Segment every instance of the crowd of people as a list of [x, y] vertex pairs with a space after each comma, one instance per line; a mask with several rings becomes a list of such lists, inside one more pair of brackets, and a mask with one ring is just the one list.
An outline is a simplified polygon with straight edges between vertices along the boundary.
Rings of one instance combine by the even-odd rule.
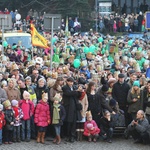
[[[150, 143], [150, 79], [150, 65], [149, 61], [150, 59], [149, 40], [145, 32], [142, 39], [133, 39], [126, 37], [112, 37], [109, 35], [103, 36], [91, 30], [83, 35], [78, 32], [66, 36], [64, 31], [54, 33], [53, 40], [53, 52], [53, 56], [50, 56], [50, 49], [39, 50], [38, 48], [32, 48], [33, 55], [19, 42], [12, 46], [8, 44], [1, 53], [0, 78], [1, 85], [0, 92], [0, 143], [10, 144], [13, 142], [19, 142], [23, 141], [30, 142], [31, 138], [36, 139], [37, 143], [44, 143], [45, 137], [50, 135], [54, 137], [53, 143], [57, 144], [61, 144], [61, 137], [66, 137], [66, 142], [82, 141], [84, 135], [90, 143], [92, 141], [96, 142], [98, 138], [105, 140], [109, 143], [112, 143], [113, 135], [116, 127], [121, 126], [126, 128], [125, 133], [126, 137], [132, 136], [136, 143], [141, 143], [146, 144]], [[50, 32], [43, 35], [50, 41], [51, 37]], [[52, 68], [50, 68], [50, 58], [53, 57]]]

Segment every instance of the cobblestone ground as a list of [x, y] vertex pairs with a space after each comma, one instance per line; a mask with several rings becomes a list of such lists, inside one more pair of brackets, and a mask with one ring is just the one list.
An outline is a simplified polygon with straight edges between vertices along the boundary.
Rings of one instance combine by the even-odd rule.
[[52, 139], [48, 138], [46, 138], [45, 144], [39, 144], [34, 140], [32, 140], [29, 142], [14, 143], [9, 145], [6, 145], [4, 144], [0, 146], [0, 150], [85, 150], [83, 149], [88, 150], [146, 150], [150, 149], [150, 145], [134, 144], [132, 139], [124, 140], [126, 139], [116, 137], [113, 139], [113, 143], [110, 144], [100, 140], [95, 143], [92, 142], [90, 143], [86, 141], [81, 142], [69, 143], [62, 141], [60, 145], [56, 145], [52, 143]]

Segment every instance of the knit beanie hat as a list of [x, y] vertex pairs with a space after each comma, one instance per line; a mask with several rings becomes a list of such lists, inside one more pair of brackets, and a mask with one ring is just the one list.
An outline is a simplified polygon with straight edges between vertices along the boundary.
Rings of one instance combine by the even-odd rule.
[[1, 103], [0, 105], [0, 109], [2, 112], [3, 108], [3, 105]]
[[115, 99], [111, 99], [109, 102], [110, 107], [111, 106], [115, 106], [116, 104], [116, 100]]
[[107, 92], [109, 88], [108, 86], [104, 84], [101, 89], [103, 92]]
[[24, 97], [24, 96], [29, 95], [30, 95], [30, 93], [26, 91], [23, 92], [23, 99]]
[[139, 81], [134, 81], [133, 86], [137, 86], [140, 87], [140, 85]]
[[10, 106], [11, 106], [11, 104], [9, 100], [5, 100], [3, 103], [3, 106], [6, 108]]
[[12, 100], [11, 102], [12, 106], [16, 106], [18, 103], [18, 101], [16, 100]]

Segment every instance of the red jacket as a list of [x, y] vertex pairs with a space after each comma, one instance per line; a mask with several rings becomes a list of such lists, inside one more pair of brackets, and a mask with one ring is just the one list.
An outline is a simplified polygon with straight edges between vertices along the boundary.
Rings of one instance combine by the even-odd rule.
[[34, 105], [32, 101], [28, 100], [28, 104], [26, 101], [27, 100], [20, 100], [19, 102], [19, 106], [22, 110], [23, 114], [23, 120], [29, 120], [30, 118], [34, 113]]
[[0, 115], [0, 131], [2, 129], [6, 122], [5, 121], [5, 116], [3, 112], [1, 110]]
[[50, 125], [50, 112], [49, 105], [41, 100], [37, 105], [36, 108], [35, 112], [34, 121], [37, 125], [38, 126], [40, 126], [44, 127], [48, 126], [49, 123]]
[[[93, 120], [89, 121], [86, 121], [84, 124], [84, 133], [82, 133], [86, 136], [90, 136], [87, 134], [96, 135], [94, 134], [99, 134], [100, 132], [100, 130], [97, 125], [95, 121]], [[94, 126], [94, 130], [91, 130], [87, 127], [89, 123], [90, 124], [91, 124], [93, 128]]]

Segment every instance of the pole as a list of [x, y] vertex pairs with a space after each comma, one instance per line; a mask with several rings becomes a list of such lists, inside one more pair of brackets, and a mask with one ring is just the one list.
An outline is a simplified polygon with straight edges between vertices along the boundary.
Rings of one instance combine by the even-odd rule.
[[52, 65], [53, 51], [53, 28], [54, 22], [53, 24], [54, 20], [54, 17], [52, 17], [51, 31], [51, 49], [50, 53], [51, 51], [50, 58], [50, 69], [52, 72]]
[[98, 31], [97, 24], [98, 20], [97, 19], [98, 18], [97, 15], [97, 0], [95, 0], [95, 7], [96, 17], [96, 25], [95, 23], [96, 27], [96, 33]]

